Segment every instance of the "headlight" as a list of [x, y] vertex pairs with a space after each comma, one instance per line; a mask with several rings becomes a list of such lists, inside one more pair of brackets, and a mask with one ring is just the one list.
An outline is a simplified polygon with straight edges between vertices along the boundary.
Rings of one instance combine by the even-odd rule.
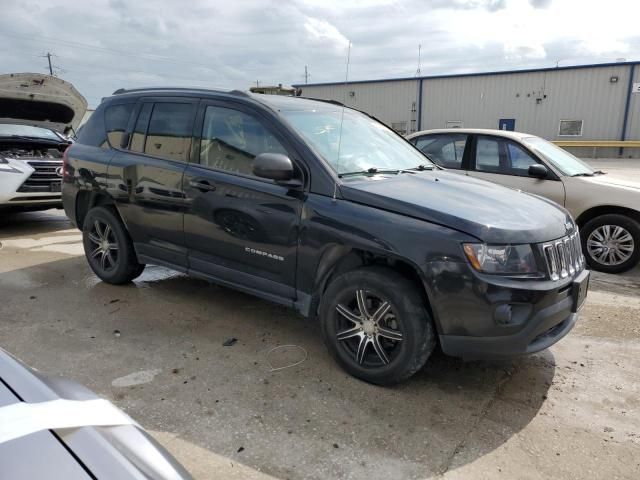
[[517, 245], [493, 245], [474, 243], [466, 243], [462, 246], [469, 261], [474, 268], [479, 271], [491, 274], [529, 274], [537, 272], [537, 264], [531, 248], [529, 244]]

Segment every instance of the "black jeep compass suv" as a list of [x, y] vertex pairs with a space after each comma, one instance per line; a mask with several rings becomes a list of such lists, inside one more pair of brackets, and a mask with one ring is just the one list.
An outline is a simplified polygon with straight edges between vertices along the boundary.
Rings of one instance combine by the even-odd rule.
[[404, 380], [421, 368], [437, 344], [446, 354], [470, 358], [536, 352], [552, 345], [571, 330], [586, 294], [588, 277], [575, 223], [566, 211], [550, 201], [483, 181], [454, 174], [436, 166], [400, 136], [374, 118], [332, 102], [237, 92], [169, 88], [120, 90], [102, 102], [65, 155], [62, 198], [67, 215], [82, 229], [87, 261], [103, 281], [120, 285], [136, 278], [148, 263], [161, 265], [293, 307], [305, 316], [318, 317], [329, 353], [351, 374], [372, 383], [388, 384]]

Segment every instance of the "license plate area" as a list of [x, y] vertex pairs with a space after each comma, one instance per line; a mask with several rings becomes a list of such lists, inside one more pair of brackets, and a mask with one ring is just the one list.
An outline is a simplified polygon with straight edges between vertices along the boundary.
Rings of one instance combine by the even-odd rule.
[[588, 292], [590, 275], [588, 271], [586, 271], [581, 275], [573, 282], [571, 291], [573, 300], [572, 312], [578, 312], [582, 307], [587, 297]]
[[53, 192], [61, 192], [61, 182], [54, 182], [50, 184], [50, 191]]

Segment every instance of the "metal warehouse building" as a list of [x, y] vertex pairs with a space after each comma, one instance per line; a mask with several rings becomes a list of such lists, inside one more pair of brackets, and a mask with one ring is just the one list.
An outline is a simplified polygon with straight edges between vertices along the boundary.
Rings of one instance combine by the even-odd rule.
[[[449, 127], [489, 128], [522, 131], [556, 141], [576, 140], [589, 141], [624, 140], [640, 140], [640, 62], [613, 63], [469, 74], [444, 75], [376, 80], [296, 85], [306, 97], [336, 100], [373, 115], [403, 134], [420, 130]], [[617, 148], [600, 148], [597, 156], [618, 156], [620, 152]], [[623, 156], [640, 157], [640, 148], [624, 148]], [[591, 156], [594, 150], [572, 149], [576, 155]]]

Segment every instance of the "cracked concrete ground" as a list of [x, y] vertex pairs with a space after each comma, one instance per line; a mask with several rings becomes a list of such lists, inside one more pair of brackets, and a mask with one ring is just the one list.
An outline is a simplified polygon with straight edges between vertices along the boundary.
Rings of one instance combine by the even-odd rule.
[[[333, 363], [321, 342], [317, 325], [280, 306], [157, 267], [149, 267], [135, 284], [117, 287], [102, 283], [91, 273], [82, 255], [80, 236], [60, 211], [0, 216], [0, 346], [47, 374], [60, 374], [77, 381], [108, 398], [148, 429], [198, 478], [380, 479], [384, 478], [505, 479], [640, 478], [640, 269], [620, 276], [593, 274], [590, 294], [577, 327], [562, 342], [539, 354], [499, 363], [465, 362], [435, 354], [413, 379], [395, 388], [377, 388], [349, 377]], [[299, 366], [276, 371], [271, 368], [304, 359], [301, 349], [287, 348], [268, 353], [276, 345], [298, 345], [309, 355]], [[222, 346], [230, 336], [239, 339], [233, 346]]]

